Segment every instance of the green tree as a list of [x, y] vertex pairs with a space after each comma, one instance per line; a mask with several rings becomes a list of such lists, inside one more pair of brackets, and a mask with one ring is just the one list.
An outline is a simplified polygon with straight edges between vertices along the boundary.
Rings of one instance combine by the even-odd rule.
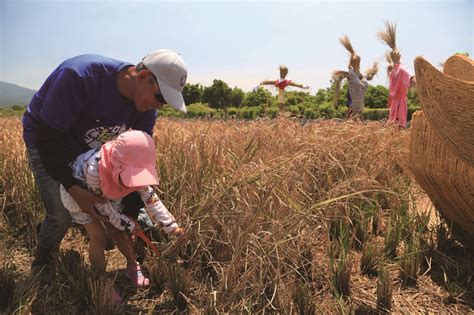
[[[347, 97], [348, 85], [347, 80], [344, 80], [341, 84], [339, 91], [338, 103], [339, 107], [343, 106], [347, 106], [348, 99]], [[332, 102], [334, 105], [334, 95], [336, 82], [332, 80], [330, 80], [330, 85], [329, 87], [325, 89], [326, 93], [326, 102]]]
[[417, 92], [416, 89], [409, 88], [407, 95], [408, 101], [408, 106], [414, 107], [418, 107], [420, 106], [419, 101], [417, 96]]
[[327, 91], [324, 89], [319, 89], [316, 94], [315, 99], [316, 105], [317, 103], [319, 105], [324, 103], [331, 100], [328, 99]]
[[242, 89], [238, 88], [239, 87], [234, 87], [231, 92], [230, 100], [231, 106], [238, 107], [240, 107], [245, 96], [245, 94]]
[[203, 89], [202, 85], [198, 84], [186, 84], [184, 87], [183, 92], [182, 92], [184, 100], [187, 105], [196, 103], [200, 103], [202, 101]]
[[371, 108], [387, 108], [387, 101], [389, 92], [387, 88], [385, 87], [380, 85], [374, 86], [369, 85], [368, 89], [367, 89], [364, 102], [366, 107]]
[[232, 90], [225, 82], [221, 80], [215, 79], [210, 87], [205, 87], [203, 93], [202, 97], [202, 101], [209, 104], [209, 107], [214, 108], [223, 109], [229, 106], [231, 102], [231, 98]]
[[242, 106], [245, 107], [266, 106], [270, 106], [271, 104], [271, 99], [272, 97], [270, 92], [263, 88], [260, 88], [255, 91], [247, 93], [246, 94], [242, 102]]
[[15, 105], [11, 106], [12, 109], [16, 111], [24, 111], [26, 110], [26, 106], [22, 105]]
[[308, 93], [307, 92], [295, 91], [290, 91], [285, 93], [285, 103], [287, 106], [298, 105], [304, 103], [315, 103], [314, 96], [312, 96]]

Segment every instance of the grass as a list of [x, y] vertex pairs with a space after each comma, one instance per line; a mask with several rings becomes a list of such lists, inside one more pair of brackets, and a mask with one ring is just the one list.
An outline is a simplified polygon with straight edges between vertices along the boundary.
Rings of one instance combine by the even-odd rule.
[[[160, 119], [155, 130], [157, 146], [157, 170], [161, 180], [158, 192], [163, 201], [188, 233], [187, 241], [168, 258], [145, 257], [145, 261], [153, 286], [146, 291], [137, 291], [130, 287], [123, 273], [125, 262], [116, 249], [108, 252], [107, 277], [115, 281], [116, 288], [126, 299], [120, 311], [132, 313], [168, 313], [184, 311], [217, 313], [310, 312], [314, 310], [332, 313], [360, 308], [376, 309], [378, 303], [388, 310], [388, 287], [400, 286], [391, 291], [391, 309], [395, 312], [434, 310], [468, 312], [471, 308], [473, 287], [467, 280], [472, 273], [472, 260], [449, 260], [450, 249], [441, 249], [436, 242], [423, 243], [434, 235], [436, 227], [428, 226], [416, 231], [421, 219], [414, 215], [414, 199], [411, 193], [417, 189], [410, 176], [407, 164], [408, 132], [383, 127], [381, 123], [321, 121], [300, 125], [298, 120], [279, 118], [250, 121], [207, 121]], [[3, 259], [12, 264], [15, 285], [21, 284], [28, 272], [31, 253], [36, 237], [35, 227], [45, 216], [29, 170], [21, 137], [21, 126], [18, 118], [0, 118], [0, 223], [0, 244], [16, 254]], [[88, 268], [86, 239], [71, 229], [62, 245], [56, 283], [42, 291], [41, 299], [36, 298], [35, 287], [28, 288], [21, 298], [6, 303], [36, 310], [41, 313], [112, 311], [103, 298], [109, 282], [102, 278], [95, 278]], [[431, 268], [417, 268], [417, 283], [423, 283], [422, 288], [401, 286], [401, 258], [415, 252], [420, 254], [419, 264], [432, 260]], [[362, 269], [372, 272], [383, 253], [390, 253], [393, 259], [385, 260], [387, 279], [382, 275], [367, 277], [356, 268], [363, 259]], [[162, 251], [173, 244], [164, 238], [159, 245]], [[449, 290], [453, 291], [451, 304], [441, 302], [450, 295]], [[384, 250], [380, 255], [371, 252], [370, 246]], [[379, 302], [378, 283], [381, 278], [381, 295]], [[421, 289], [424, 294], [413, 294]]]
[[350, 238], [348, 224], [345, 224], [341, 219], [339, 226], [339, 231], [337, 240], [331, 244], [329, 251], [329, 272], [331, 280], [332, 289], [334, 296], [350, 296], [351, 261], [349, 256], [350, 242]]
[[378, 266], [382, 259], [382, 257], [377, 247], [376, 248], [373, 244], [367, 243], [363, 248], [361, 257], [360, 262], [360, 268], [361, 274], [372, 276], [377, 276], [377, 270]]
[[392, 289], [393, 284], [386, 266], [381, 266], [378, 272], [379, 276], [377, 283], [377, 305], [378, 309], [382, 312], [389, 312], [392, 308], [392, 301], [393, 287]]

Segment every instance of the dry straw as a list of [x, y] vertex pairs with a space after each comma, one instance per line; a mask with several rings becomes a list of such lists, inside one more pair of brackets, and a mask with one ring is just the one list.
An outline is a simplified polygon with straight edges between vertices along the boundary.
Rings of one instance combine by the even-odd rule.
[[378, 32], [378, 36], [380, 40], [386, 44], [392, 49], [396, 49], [396, 23], [395, 23], [388, 21], [386, 22], [385, 23], [385, 30]]
[[[391, 127], [384, 128], [381, 122], [342, 122], [327, 120], [300, 125], [299, 121], [283, 118], [247, 121], [231, 120], [179, 120], [162, 118], [157, 127], [157, 170], [161, 179], [158, 189], [160, 197], [189, 233], [189, 241], [182, 246], [180, 272], [161, 267], [149, 269], [154, 285], [146, 292], [127, 289], [125, 312], [138, 312], [177, 313], [177, 306], [185, 304], [189, 313], [199, 313], [207, 308], [221, 313], [293, 313], [298, 284], [305, 285], [307, 295], [302, 301], [311, 301], [316, 309], [330, 313], [337, 313], [335, 302], [345, 301], [332, 296], [334, 286], [330, 276], [329, 237], [329, 221], [338, 216], [350, 223], [350, 209], [375, 210], [361, 205], [371, 199], [380, 216], [379, 230], [385, 234], [389, 212], [400, 208], [401, 201], [412, 187], [410, 177], [405, 171], [408, 163], [408, 133]], [[4, 209], [0, 212], [8, 237], [27, 234], [41, 218], [45, 214], [38, 197], [32, 205], [27, 200], [34, 190], [34, 186], [22, 186], [32, 177], [27, 167], [21, 140], [21, 123], [19, 119], [7, 120], [0, 118], [3, 132], [0, 136], [0, 183], [6, 193], [0, 196]], [[444, 305], [441, 297], [447, 293], [423, 276], [423, 295], [396, 289], [393, 293], [393, 311], [398, 313], [424, 311], [428, 307], [443, 312], [469, 312], [465, 304]], [[360, 275], [356, 267], [360, 254], [345, 245], [348, 250], [344, 263], [334, 256], [334, 261], [353, 268], [340, 268], [338, 283], [349, 284], [350, 301], [358, 301], [375, 307], [376, 299], [373, 291], [375, 280]], [[59, 276], [53, 290], [41, 296], [42, 313], [85, 313], [91, 305], [80, 305], [71, 280]], [[82, 237], [69, 234], [61, 247], [76, 247], [85, 258], [87, 249]], [[114, 250], [108, 260], [108, 270], [115, 270], [126, 261], [116, 262]], [[385, 292], [380, 300], [389, 302], [390, 296]], [[123, 289], [119, 275], [117, 286], [121, 294]], [[381, 303], [386, 310], [388, 303]], [[16, 252], [13, 258], [19, 262]], [[28, 265], [21, 270], [30, 270]]]
[[[474, 167], [455, 152], [443, 137], [445, 127], [439, 124], [448, 124], [447, 128], [459, 128], [453, 118], [462, 119], [473, 119], [472, 110], [472, 101], [470, 111], [465, 104], [464, 116], [459, 116], [459, 111], [445, 112], [439, 117], [437, 112], [443, 110], [439, 107], [450, 106], [454, 99], [458, 101], [462, 96], [469, 97], [458, 90], [459, 94], [454, 94], [441, 89], [449, 86], [455, 90], [455, 85], [448, 85], [448, 82], [466, 85], [469, 83], [441, 74], [423, 59], [419, 57], [415, 63], [418, 88], [423, 111], [419, 111], [413, 116], [410, 146], [410, 163], [412, 171], [417, 181], [426, 192], [441, 215], [451, 224], [453, 233], [467, 245], [472, 246], [474, 242]], [[463, 56], [455, 55], [447, 60], [444, 71], [457, 76], [461, 79], [468, 78], [474, 69], [471, 60], [468, 64]], [[427, 117], [428, 115], [434, 118], [433, 122]], [[456, 140], [463, 141], [463, 137]], [[442, 97], [446, 94], [450, 96]]]
[[418, 93], [425, 115], [438, 134], [440, 138], [450, 149], [454, 151], [454, 154], [472, 166], [474, 165], [474, 82], [465, 81], [443, 74], [422, 57], [415, 58], [415, 67]]
[[386, 44], [391, 48], [390, 57], [393, 62], [399, 62], [401, 57], [400, 53], [396, 45], [396, 30], [397, 26], [396, 23], [395, 23], [388, 21], [386, 22], [385, 23], [385, 29], [377, 33], [377, 36], [380, 40], [381, 41]]
[[373, 78], [377, 73], [379, 69], [378, 64], [378, 62], [374, 62], [374, 64], [368, 69], [365, 72], [367, 80], [372, 80]]
[[349, 64], [355, 71], [359, 71], [361, 59], [359, 55], [356, 54], [354, 50], [351, 42], [348, 36], [346, 35], [345, 35], [339, 39], [340, 42], [343, 46], [350, 54], [350, 59]]
[[394, 63], [389, 53], [386, 53], [385, 55], [387, 63], [388, 63], [387, 70], [387, 75], [388, 77], [393, 69]]

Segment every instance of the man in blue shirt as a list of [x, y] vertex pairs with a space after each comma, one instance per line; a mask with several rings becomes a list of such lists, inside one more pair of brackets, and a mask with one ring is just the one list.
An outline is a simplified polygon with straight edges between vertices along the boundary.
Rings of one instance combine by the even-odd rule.
[[59, 193], [59, 185], [62, 184], [76, 201], [82, 210], [97, 219], [94, 207], [95, 202], [101, 202], [102, 198], [81, 187], [73, 177], [69, 164], [78, 155], [92, 148], [98, 148], [104, 143], [130, 128], [144, 131], [152, 135], [153, 129], [157, 115], [156, 110], [161, 109], [166, 102], [179, 111], [186, 112], [182, 92], [187, 76], [186, 66], [179, 54], [169, 50], [158, 50], [148, 54], [137, 66], [132, 64], [97, 55], [82, 55], [66, 60], [55, 69], [32, 99], [23, 117], [23, 135], [31, 167], [46, 210], [46, 216], [38, 235], [38, 243], [31, 270], [38, 275], [40, 281], [46, 283], [51, 281], [55, 272], [51, 255], [53, 250], [58, 248], [71, 223], [69, 214], [62, 204]]

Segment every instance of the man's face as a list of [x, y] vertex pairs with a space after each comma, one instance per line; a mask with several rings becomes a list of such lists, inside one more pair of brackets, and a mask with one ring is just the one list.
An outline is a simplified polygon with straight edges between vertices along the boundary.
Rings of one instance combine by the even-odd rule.
[[159, 110], [164, 106], [165, 102], [160, 92], [159, 86], [156, 80], [152, 74], [149, 70], [143, 70], [138, 73], [137, 77], [136, 86], [136, 92], [134, 102], [136, 107], [139, 112], [145, 112], [153, 109], [157, 109]]

